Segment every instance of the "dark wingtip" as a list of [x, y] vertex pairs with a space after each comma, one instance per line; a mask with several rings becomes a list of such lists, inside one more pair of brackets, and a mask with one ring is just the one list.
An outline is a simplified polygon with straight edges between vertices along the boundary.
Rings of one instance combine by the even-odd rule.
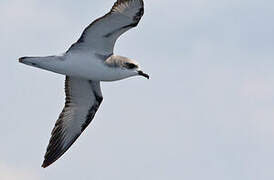
[[45, 160], [41, 166], [43, 168], [49, 167], [48, 166], [45, 162]]
[[42, 168], [46, 168], [52, 164], [61, 157], [64, 153], [64, 152], [60, 154], [54, 154], [56, 153], [52, 154], [55, 156], [50, 156], [52, 157], [45, 155], [45, 156], [44, 160], [41, 166]]
[[42, 168], [46, 168], [53, 163], [50, 163], [45, 160], [44, 160], [42, 165], [41, 166]]

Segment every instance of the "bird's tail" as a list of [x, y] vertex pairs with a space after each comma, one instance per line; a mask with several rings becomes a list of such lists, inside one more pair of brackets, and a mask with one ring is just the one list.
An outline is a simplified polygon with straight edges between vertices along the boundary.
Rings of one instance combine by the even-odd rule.
[[44, 63], [55, 59], [55, 56], [46, 56], [44, 57], [23, 57], [19, 58], [19, 62], [24, 64], [36, 67], [38, 67], [42, 64]]
[[64, 61], [64, 56], [47, 56], [43, 57], [23, 57], [19, 58], [19, 62], [24, 64], [38, 68], [39, 68], [50, 71], [61, 74], [65, 74], [67, 73], [63, 70], [63, 66], [62, 62]]

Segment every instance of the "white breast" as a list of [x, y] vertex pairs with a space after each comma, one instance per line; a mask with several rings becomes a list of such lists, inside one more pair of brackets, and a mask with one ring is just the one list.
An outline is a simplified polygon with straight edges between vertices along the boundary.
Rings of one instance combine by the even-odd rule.
[[107, 66], [102, 59], [92, 53], [86, 53], [80, 52], [82, 53], [68, 53], [64, 55], [64, 58], [55, 61], [45, 62], [43, 64], [41, 68], [49, 70], [58, 73], [70, 76], [79, 77], [86, 79], [97, 81], [111, 81], [120, 80], [133, 75], [131, 73], [116, 67]]
[[90, 52], [89, 53], [77, 52], [74, 51], [74, 53], [67, 53], [62, 56], [50, 56], [50, 58], [28, 58], [27, 62], [30, 61], [30, 66], [32, 62], [35, 67], [48, 70], [57, 73], [74, 77], [78, 77], [90, 80], [97, 81], [111, 81], [120, 80], [137, 74], [136, 72], [115, 66], [112, 66], [108, 64], [101, 58], [94, 54]]

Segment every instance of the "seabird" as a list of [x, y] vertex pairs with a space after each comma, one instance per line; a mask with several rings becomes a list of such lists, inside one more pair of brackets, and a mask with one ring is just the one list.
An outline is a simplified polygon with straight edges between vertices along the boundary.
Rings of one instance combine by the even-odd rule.
[[86, 27], [78, 41], [71, 46], [66, 52], [61, 55], [41, 57], [23, 57], [19, 58], [19, 62], [28, 65], [65, 75], [65, 95], [66, 93], [65, 105], [51, 133], [51, 137], [48, 144], [42, 167], [47, 167], [61, 157], [70, 147], [87, 127], [93, 119], [103, 99], [100, 86], [100, 81], [114, 81], [123, 79], [134, 76], [143, 76], [149, 80], [149, 75], [143, 72], [135, 61], [126, 57], [114, 55], [113, 50], [116, 40], [124, 33], [130, 29], [137, 26], [144, 13], [144, 4], [143, 0], [117, 0], [107, 14], [96, 20]]

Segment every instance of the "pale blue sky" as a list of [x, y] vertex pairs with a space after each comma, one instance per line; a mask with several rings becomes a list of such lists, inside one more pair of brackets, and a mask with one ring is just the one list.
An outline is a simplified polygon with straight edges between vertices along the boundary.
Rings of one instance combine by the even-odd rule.
[[150, 81], [143, 78], [134, 78], [112, 83], [103, 83], [102, 88], [104, 101], [93, 122], [65, 155], [47, 169], [40, 168], [52, 128], [64, 105], [64, 80], [63, 76], [22, 65], [17, 62], [18, 57], [28, 55], [46, 55], [62, 53], [74, 42], [78, 39], [82, 31], [91, 21], [107, 13], [115, 0], [84, 1], [79, 2], [66, 0], [52, 1], [26, 0], [1, 0], [0, 5], [0, 47], [2, 67], [0, 73], [1, 86], [0, 105], [1, 120], [0, 133], [0, 179], [7, 180], [87, 179], [106, 180], [110, 179], [129, 180], [167, 180], [199, 180], [203, 179], [218, 180], [274, 180], [274, 174], [274, 47], [274, 2], [270, 0], [194, 0], [190, 1], [182, 0], [163, 1], [145, 0], [145, 15], [138, 27], [122, 36], [116, 44], [115, 53], [136, 59], [151, 76]]

